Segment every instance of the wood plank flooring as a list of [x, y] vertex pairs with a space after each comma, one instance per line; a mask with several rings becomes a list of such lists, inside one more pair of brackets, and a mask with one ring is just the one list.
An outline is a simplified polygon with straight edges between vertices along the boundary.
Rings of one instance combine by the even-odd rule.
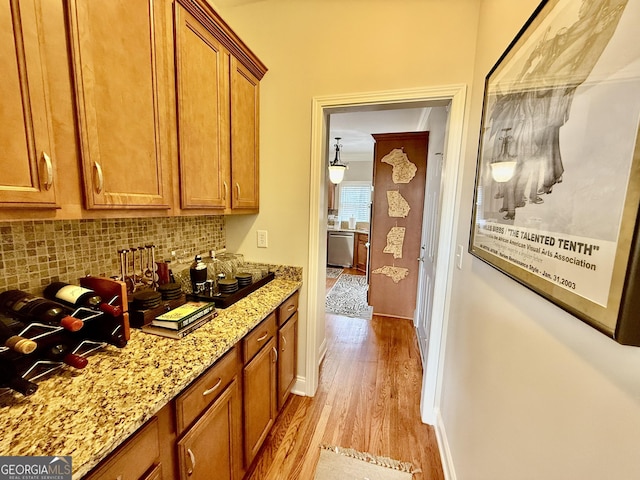
[[422, 471], [414, 474], [414, 480], [444, 480], [434, 429], [420, 422], [419, 407], [422, 372], [419, 353], [412, 321], [376, 316], [370, 321], [328, 314], [327, 319], [327, 352], [321, 367], [318, 390], [314, 398], [291, 395], [245, 479], [250, 480], [312, 480], [321, 443], [331, 444], [409, 462]]

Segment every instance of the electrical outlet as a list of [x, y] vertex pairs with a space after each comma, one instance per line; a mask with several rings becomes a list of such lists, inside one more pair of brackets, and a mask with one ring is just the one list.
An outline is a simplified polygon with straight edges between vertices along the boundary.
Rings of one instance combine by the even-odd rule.
[[257, 247], [262, 248], [267, 248], [268, 246], [268, 235], [266, 230], [257, 230]]

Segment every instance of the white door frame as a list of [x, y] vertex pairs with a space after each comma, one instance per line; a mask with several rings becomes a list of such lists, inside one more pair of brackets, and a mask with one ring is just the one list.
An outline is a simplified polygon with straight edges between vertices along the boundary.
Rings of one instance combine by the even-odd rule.
[[435, 277], [433, 310], [427, 362], [427, 367], [423, 374], [421, 406], [421, 415], [423, 422], [435, 425], [440, 395], [440, 384], [450, 297], [450, 289], [454, 251], [453, 244], [457, 214], [455, 210], [458, 183], [462, 174], [460, 170], [466, 93], [466, 85], [457, 84], [448, 86], [315, 97], [312, 101], [312, 113], [309, 226], [309, 243], [308, 288], [306, 342], [306, 395], [314, 396], [318, 384], [319, 368], [325, 344], [324, 321], [317, 322], [318, 315], [324, 315], [325, 289], [325, 279], [319, 277], [325, 261], [321, 242], [326, 241], [326, 231], [327, 215], [325, 197], [326, 168], [327, 118], [332, 109], [373, 105], [420, 104], [441, 100], [451, 100], [451, 107], [447, 128], [446, 157], [444, 162], [440, 232], [438, 242], [437, 264]]

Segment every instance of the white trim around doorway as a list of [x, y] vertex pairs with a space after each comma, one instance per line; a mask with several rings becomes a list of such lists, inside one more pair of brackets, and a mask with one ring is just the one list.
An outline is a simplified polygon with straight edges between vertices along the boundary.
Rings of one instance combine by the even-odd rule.
[[313, 396], [317, 388], [320, 363], [326, 347], [324, 326], [325, 300], [325, 281], [320, 272], [324, 266], [326, 250], [322, 243], [326, 238], [327, 212], [325, 195], [327, 144], [327, 118], [332, 111], [345, 108], [395, 104], [410, 107], [436, 101], [449, 100], [451, 105], [447, 128], [442, 191], [441, 219], [434, 289], [434, 300], [426, 369], [423, 373], [423, 382], [421, 404], [421, 415], [423, 422], [434, 425], [436, 421], [439, 402], [447, 322], [449, 312], [450, 288], [453, 267], [455, 228], [457, 217], [455, 206], [459, 196], [457, 187], [461, 180], [461, 160], [466, 91], [466, 86], [458, 84], [447, 86], [314, 97], [312, 103], [310, 198], [308, 287], [306, 342], [306, 372], [305, 387], [307, 395]]

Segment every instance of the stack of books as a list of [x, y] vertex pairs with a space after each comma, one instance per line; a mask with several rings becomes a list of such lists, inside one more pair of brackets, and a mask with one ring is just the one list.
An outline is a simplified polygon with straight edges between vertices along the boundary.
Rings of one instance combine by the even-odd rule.
[[179, 339], [184, 337], [196, 329], [216, 316], [215, 303], [202, 301], [190, 301], [182, 305], [156, 317], [151, 323], [141, 327], [144, 332], [162, 336], [170, 338]]

